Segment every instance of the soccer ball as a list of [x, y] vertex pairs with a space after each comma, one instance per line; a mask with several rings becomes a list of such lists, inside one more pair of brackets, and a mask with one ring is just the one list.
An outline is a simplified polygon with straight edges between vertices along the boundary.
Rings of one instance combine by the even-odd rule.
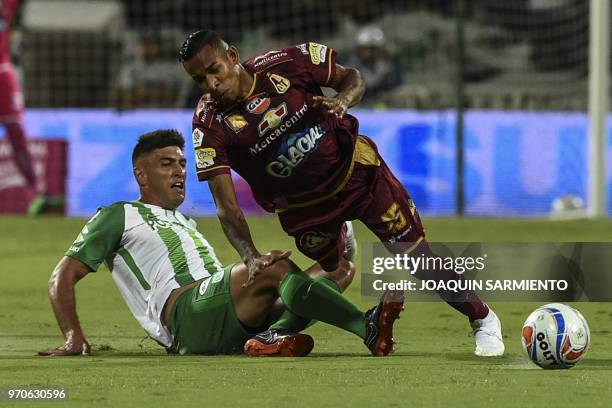
[[590, 332], [589, 327], [585, 319], [579, 311], [567, 305], [559, 303], [552, 303], [541, 306], [529, 315], [522, 328], [522, 345], [528, 356], [535, 364], [545, 369], [564, 368], [571, 368], [585, 356], [590, 344]]

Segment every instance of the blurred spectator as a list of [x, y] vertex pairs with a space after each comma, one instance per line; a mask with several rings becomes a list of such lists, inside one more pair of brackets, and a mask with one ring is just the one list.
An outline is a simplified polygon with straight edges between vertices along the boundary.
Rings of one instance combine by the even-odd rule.
[[7, 138], [12, 147], [15, 164], [25, 181], [29, 205], [28, 212], [33, 215], [42, 211], [45, 204], [45, 199], [43, 195], [39, 195], [37, 188], [37, 178], [34, 170], [32, 158], [29, 149], [23, 121], [24, 106], [22, 93], [14, 72], [14, 68], [11, 61], [10, 48], [10, 36], [13, 19], [18, 11], [20, 0], [0, 0], [0, 124], [4, 127]]
[[389, 52], [386, 43], [384, 33], [378, 26], [372, 25], [362, 28], [357, 34], [355, 54], [347, 61], [347, 65], [357, 68], [361, 72], [366, 84], [366, 92], [360, 105], [365, 107], [370, 106], [380, 106], [381, 103], [380, 98], [383, 93], [401, 85], [402, 81], [401, 71], [397, 58]]
[[589, 48], [583, 45], [588, 43], [589, 2], [581, 0], [518, 0], [509, 2], [505, 0], [488, 0], [483, 3], [483, 9], [489, 23], [498, 25], [508, 30], [520, 41], [526, 41], [531, 45], [530, 60], [535, 68], [542, 71], [551, 71], [567, 69], [577, 69], [586, 73]]
[[137, 40], [135, 56], [121, 68], [116, 85], [111, 96], [112, 105], [118, 109], [147, 108], [180, 107], [183, 98], [182, 94], [185, 83], [182, 76], [179, 64], [173, 59], [164, 57], [162, 50], [162, 42], [159, 34], [148, 31], [140, 33]]

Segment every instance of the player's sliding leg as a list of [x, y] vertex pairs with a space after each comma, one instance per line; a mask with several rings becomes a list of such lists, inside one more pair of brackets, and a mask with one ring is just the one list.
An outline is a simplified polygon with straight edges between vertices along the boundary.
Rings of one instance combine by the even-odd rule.
[[[421, 243], [409, 249], [413, 255], [437, 256], [431, 252], [428, 244], [424, 240], [424, 230], [417, 209], [409, 195], [400, 182], [395, 178], [381, 158], [377, 177], [370, 194], [377, 199], [372, 201], [360, 219], [373, 231], [392, 253], [405, 253], [407, 249], [405, 243]], [[501, 331], [501, 325], [495, 313], [481, 301], [474, 291], [466, 291], [456, 294], [439, 292], [440, 296], [451, 306], [463, 314], [468, 318], [473, 329], [476, 341], [475, 354], [483, 356], [495, 356], [503, 354], [504, 348]], [[432, 271], [430, 276], [416, 276], [422, 279], [447, 280], [463, 277], [451, 271]]]
[[[311, 228], [302, 233], [296, 234], [296, 241], [300, 244], [301, 250], [313, 259], [317, 260], [322, 256], [321, 263], [318, 262], [304, 272], [314, 280], [336, 291], [343, 292], [353, 279], [355, 270], [353, 264], [347, 261], [347, 257], [354, 258], [356, 247], [356, 243], [354, 239], [352, 224], [340, 222], [332, 226], [326, 225], [323, 231]], [[269, 329], [281, 333], [294, 333], [302, 331], [314, 322], [309, 319], [299, 316], [286, 309], [281, 299], [275, 306], [271, 313], [271, 321], [275, 322]], [[266, 340], [272, 338], [271, 333], [262, 333]], [[321, 265], [323, 263], [331, 271], [327, 272]], [[278, 314], [279, 306], [283, 309], [284, 313]], [[332, 266], [336, 269], [331, 270]]]
[[[334, 272], [325, 272], [317, 262], [305, 272], [308, 276], [317, 281], [328, 286], [332, 289], [341, 293], [349, 286], [353, 279], [355, 271], [353, 264], [343, 259]], [[270, 317], [270, 321], [275, 322], [270, 326], [270, 330], [282, 333], [296, 333], [302, 331], [316, 322], [316, 321], [298, 316], [286, 309], [280, 298], [276, 303]]]
[[[290, 261], [279, 261], [267, 270], [255, 280], [260, 288], [269, 288], [272, 284], [288, 309], [297, 315], [311, 319], [319, 320], [351, 332], [362, 338], [373, 354], [382, 356], [391, 352], [393, 343], [392, 338], [392, 329], [393, 323], [399, 316], [402, 306], [402, 300], [384, 296], [379, 305], [371, 311], [364, 313], [338, 292], [320, 281], [311, 278]], [[239, 317], [240, 309], [237, 304], [236, 310]], [[250, 343], [244, 345], [248, 349]]]

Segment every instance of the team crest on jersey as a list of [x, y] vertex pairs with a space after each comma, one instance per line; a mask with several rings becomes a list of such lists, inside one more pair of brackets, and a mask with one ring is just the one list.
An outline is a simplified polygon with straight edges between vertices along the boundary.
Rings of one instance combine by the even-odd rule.
[[276, 128], [281, 124], [282, 120], [286, 115], [288, 111], [287, 105], [284, 101], [282, 104], [275, 108], [268, 110], [261, 121], [258, 125], [258, 131], [260, 138], [268, 131]]
[[195, 128], [192, 133], [193, 144], [195, 148], [199, 147], [201, 145], [203, 138], [204, 134], [203, 133], [200, 129], [196, 128]]
[[279, 94], [283, 94], [289, 89], [290, 85], [290, 81], [286, 78], [280, 75], [276, 74], [268, 74], [268, 77], [274, 87]]
[[269, 108], [270, 104], [270, 98], [262, 96], [257, 96], [259, 97], [255, 97], [248, 101], [246, 108], [249, 113], [256, 114], [261, 114], [265, 112]]
[[245, 118], [240, 114], [235, 114], [225, 117], [225, 123], [236, 133], [240, 132], [243, 128], [247, 126], [247, 122]]
[[211, 167], [214, 163], [214, 158], [216, 157], [216, 153], [215, 149], [211, 148], [199, 148], [195, 150], [196, 162], [196, 169], [205, 169]]
[[318, 65], [325, 62], [326, 60], [327, 46], [315, 43], [309, 43], [309, 52], [311, 60], [314, 65]]
[[318, 231], [307, 231], [300, 236], [299, 242], [301, 247], [306, 249], [310, 251], [317, 251], [322, 249], [330, 243], [332, 239], [332, 235]]

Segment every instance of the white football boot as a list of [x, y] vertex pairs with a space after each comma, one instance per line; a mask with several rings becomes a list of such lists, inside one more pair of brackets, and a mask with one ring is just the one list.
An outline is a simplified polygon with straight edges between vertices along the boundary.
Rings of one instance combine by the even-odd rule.
[[345, 259], [351, 262], [354, 262], [356, 257], [357, 251], [357, 242], [355, 238], [354, 233], [353, 226], [351, 221], [346, 221], [345, 223], [346, 229], [345, 248], [343, 256]]
[[484, 356], [488, 357], [495, 356], [501, 356], [504, 354], [505, 348], [503, 341], [501, 322], [491, 308], [489, 308], [489, 314], [484, 318], [475, 320], [470, 322], [476, 342], [475, 354], [478, 356]]

